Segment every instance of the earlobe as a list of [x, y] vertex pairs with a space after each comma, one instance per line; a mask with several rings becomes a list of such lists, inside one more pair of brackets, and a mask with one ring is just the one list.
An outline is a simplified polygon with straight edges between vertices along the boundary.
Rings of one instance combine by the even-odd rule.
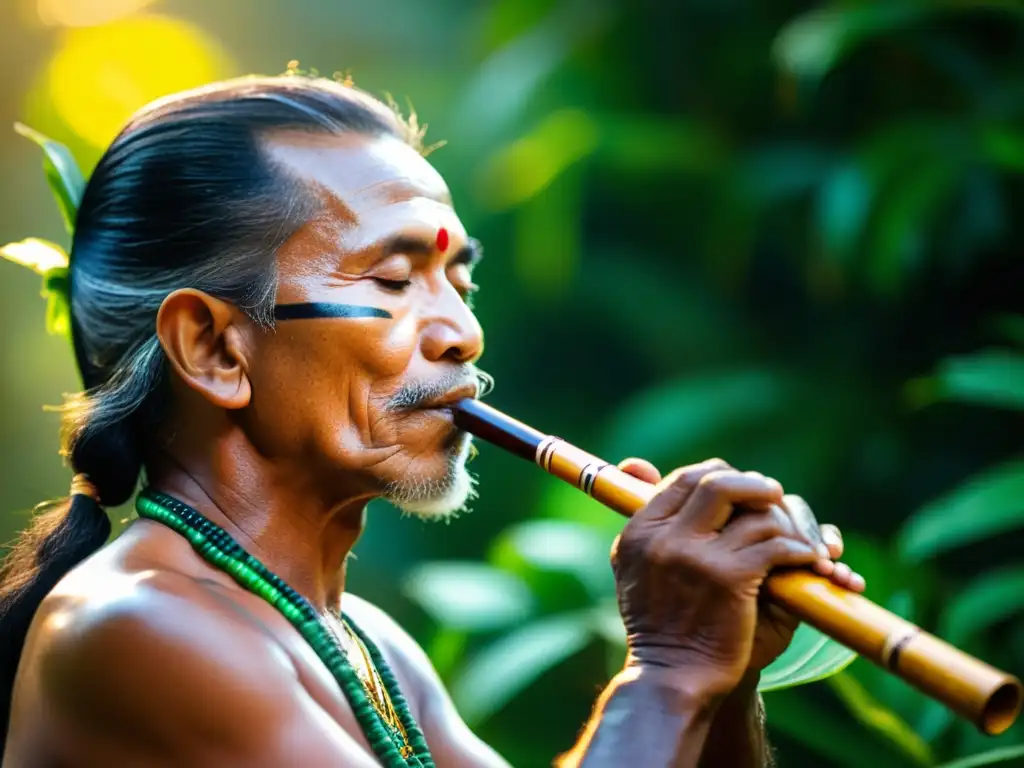
[[248, 374], [248, 359], [245, 330], [241, 324], [245, 315], [233, 306], [198, 290], [183, 289], [170, 293], [162, 304], [157, 317], [157, 335], [170, 365], [181, 380], [215, 406], [231, 410], [243, 408], [250, 403], [251, 385]]

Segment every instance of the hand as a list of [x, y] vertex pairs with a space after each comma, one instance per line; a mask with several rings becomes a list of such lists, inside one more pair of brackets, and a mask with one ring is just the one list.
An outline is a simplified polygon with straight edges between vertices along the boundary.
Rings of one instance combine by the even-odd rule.
[[[628, 523], [613, 552], [622, 615], [628, 631], [632, 663], [682, 667], [721, 694], [744, 682], [756, 681], [759, 672], [787, 647], [798, 622], [780, 609], [757, 601], [759, 589], [770, 568], [780, 566], [809, 565], [841, 586], [860, 592], [865, 581], [844, 565], [831, 561], [842, 554], [842, 540], [835, 526], [818, 526], [809, 508], [799, 497], [783, 495], [780, 484], [757, 473], [740, 473], [718, 459], [675, 471], [662, 485], [661, 492]], [[620, 463], [620, 469], [646, 482], [661, 483], [660, 473], [647, 462], [633, 459]]]

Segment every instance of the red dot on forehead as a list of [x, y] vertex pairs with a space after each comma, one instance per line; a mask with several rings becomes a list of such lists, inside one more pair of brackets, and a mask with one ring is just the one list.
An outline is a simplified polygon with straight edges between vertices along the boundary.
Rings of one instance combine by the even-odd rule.
[[442, 227], [438, 231], [436, 239], [436, 246], [441, 252], [445, 252], [449, 245], [449, 234], [446, 228]]

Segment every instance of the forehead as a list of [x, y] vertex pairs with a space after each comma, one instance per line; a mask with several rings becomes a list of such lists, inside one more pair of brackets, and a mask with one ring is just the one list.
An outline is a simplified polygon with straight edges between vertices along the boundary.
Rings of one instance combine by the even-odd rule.
[[380, 230], [383, 216], [393, 229], [418, 223], [428, 224], [439, 215], [452, 214], [450, 193], [442, 177], [417, 151], [401, 140], [390, 136], [374, 137], [356, 134], [326, 135], [292, 132], [275, 134], [266, 141], [266, 148], [272, 160], [285, 168], [289, 174], [305, 181], [324, 203], [327, 215], [347, 220], [348, 224]]

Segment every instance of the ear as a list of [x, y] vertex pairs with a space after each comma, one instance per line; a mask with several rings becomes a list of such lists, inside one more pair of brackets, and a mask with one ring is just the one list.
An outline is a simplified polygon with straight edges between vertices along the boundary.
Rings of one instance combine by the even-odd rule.
[[251, 396], [251, 384], [249, 379], [244, 314], [232, 305], [195, 289], [180, 289], [165, 298], [158, 313], [156, 329], [160, 343], [172, 367], [184, 382], [216, 406], [230, 410], [243, 408], [249, 404]]

